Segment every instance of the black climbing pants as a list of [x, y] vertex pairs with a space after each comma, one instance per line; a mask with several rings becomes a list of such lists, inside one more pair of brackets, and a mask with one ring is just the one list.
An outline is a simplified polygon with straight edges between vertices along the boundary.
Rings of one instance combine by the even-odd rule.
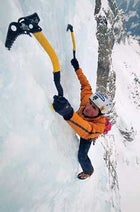
[[84, 173], [88, 174], [92, 174], [94, 169], [92, 165], [89, 157], [88, 156], [88, 152], [90, 148], [92, 141], [93, 140], [86, 140], [82, 138], [80, 138], [80, 142], [78, 154], [78, 159], [80, 164], [82, 168]]

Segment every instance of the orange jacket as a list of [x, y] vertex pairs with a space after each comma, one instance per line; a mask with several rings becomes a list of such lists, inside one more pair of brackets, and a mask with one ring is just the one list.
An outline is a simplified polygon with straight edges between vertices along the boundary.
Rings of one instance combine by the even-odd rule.
[[86, 77], [83, 73], [81, 68], [79, 68], [76, 72], [76, 73], [81, 85], [81, 101], [80, 106], [77, 112], [74, 112], [72, 118], [66, 122], [73, 128], [78, 135], [83, 138], [88, 140], [89, 139], [97, 138], [98, 136], [104, 132], [105, 128], [106, 121], [106, 117], [105, 116], [101, 116], [94, 118], [88, 118], [83, 115], [83, 113], [82, 113], [84, 108], [89, 101], [89, 98], [92, 93], [92, 89]]

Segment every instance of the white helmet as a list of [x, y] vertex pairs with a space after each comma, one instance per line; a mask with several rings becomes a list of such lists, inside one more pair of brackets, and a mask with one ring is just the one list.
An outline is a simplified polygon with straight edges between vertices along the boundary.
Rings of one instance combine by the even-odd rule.
[[97, 93], [91, 95], [90, 98], [90, 99], [100, 110], [102, 114], [108, 113], [111, 109], [112, 105], [112, 102], [110, 97], [102, 93], [98, 92], [95, 92]]

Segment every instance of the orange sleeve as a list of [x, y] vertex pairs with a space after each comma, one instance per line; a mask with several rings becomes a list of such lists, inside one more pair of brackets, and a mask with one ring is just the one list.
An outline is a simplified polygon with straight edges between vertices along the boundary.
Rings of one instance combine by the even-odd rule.
[[82, 69], [80, 67], [76, 72], [76, 73], [81, 85], [81, 105], [85, 105], [89, 100], [89, 98], [92, 93], [92, 89], [89, 83], [89, 82], [86, 77], [83, 73]]
[[74, 113], [71, 119], [67, 121], [69, 125], [73, 128], [76, 133], [81, 137], [88, 140], [89, 139], [96, 138], [102, 133], [103, 133], [105, 128], [105, 124], [104, 123], [100, 124], [102, 123], [94, 123], [87, 121], [83, 119], [75, 112]]

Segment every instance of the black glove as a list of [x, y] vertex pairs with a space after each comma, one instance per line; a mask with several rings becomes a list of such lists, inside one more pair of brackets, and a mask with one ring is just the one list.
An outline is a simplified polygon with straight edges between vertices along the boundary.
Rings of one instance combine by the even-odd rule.
[[73, 67], [75, 70], [75, 71], [79, 69], [79, 64], [77, 59], [75, 58], [74, 57], [71, 61], [71, 63]]
[[74, 111], [73, 110], [73, 109], [67, 99], [61, 96], [56, 96], [56, 95], [52, 98], [54, 98], [53, 106], [55, 111], [61, 115], [65, 120], [69, 120], [72, 116]]

